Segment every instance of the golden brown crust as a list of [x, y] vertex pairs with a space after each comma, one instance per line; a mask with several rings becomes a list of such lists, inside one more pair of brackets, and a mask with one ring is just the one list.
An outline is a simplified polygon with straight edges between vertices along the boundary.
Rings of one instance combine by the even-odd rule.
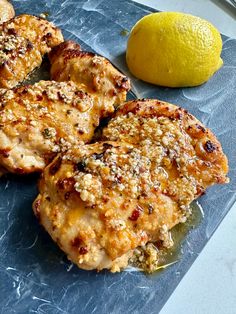
[[63, 41], [63, 37], [60, 30], [51, 23], [41, 18], [25, 14], [16, 17], [0, 25], [0, 88], [12, 88], [25, 79], [28, 74], [41, 64], [44, 54], [50, 52], [51, 48], [57, 45]]
[[[186, 163], [187, 171], [191, 172], [202, 181], [203, 186], [216, 183], [224, 183], [228, 181], [226, 175], [228, 171], [228, 163], [227, 158], [223, 152], [221, 145], [214, 134], [208, 129], [198, 120], [184, 109], [172, 104], [156, 100], [136, 100], [128, 102], [120, 106], [116, 112], [114, 117], [103, 131], [104, 139], [115, 141], [117, 140], [139, 145], [146, 139], [149, 139], [151, 145], [163, 144], [163, 134], [156, 136], [156, 128], [160, 126], [159, 123], [164, 118], [167, 125], [175, 127], [168, 132], [164, 139], [167, 143], [166, 147], [174, 150], [174, 159], [180, 158]], [[179, 141], [173, 140], [174, 138], [178, 139], [177, 133], [178, 129], [184, 137], [183, 145], [180, 141], [182, 137], [179, 137]], [[179, 156], [175, 154], [179, 150]], [[148, 126], [152, 122], [152, 127]], [[183, 159], [186, 158], [185, 162]]]
[[0, 0], [0, 24], [11, 19], [15, 16], [15, 12], [13, 7], [11, 3], [9, 1], [5, 0]]
[[51, 79], [58, 81], [66, 81], [71, 80], [77, 84], [82, 89], [89, 93], [94, 98], [104, 115], [107, 115], [109, 107], [109, 112], [114, 111], [114, 105], [118, 105], [126, 100], [126, 94], [130, 87], [130, 82], [128, 78], [121, 73], [106, 59], [91, 52], [82, 51], [79, 45], [72, 41], [67, 41], [54, 48], [49, 55], [49, 57], [51, 64]]
[[[65, 61], [64, 58], [65, 58], [70, 55], [71, 55], [72, 58], [72, 54], [73, 52], [76, 56], [76, 52], [79, 55], [81, 51], [81, 48], [79, 44], [73, 41], [69, 40], [70, 41], [65, 41], [60, 44], [57, 46], [55, 46], [49, 54], [49, 59], [51, 64], [54, 64], [55, 62], [60, 63], [60, 65], [58, 69], [58, 71], [62, 71], [61, 70]], [[55, 72], [53, 75], [57, 76], [57, 74]]]
[[0, 164], [5, 167], [8, 171], [16, 173], [27, 173], [37, 171], [41, 171], [50, 160], [59, 152], [67, 149], [72, 145], [77, 145], [81, 141], [87, 141], [91, 140], [95, 128], [99, 122], [99, 112], [94, 108], [92, 99], [85, 93], [79, 90], [73, 82], [65, 82], [41, 81], [33, 85], [24, 86], [9, 90], [0, 97]]
[[[150, 248], [150, 243], [156, 242], [167, 248], [173, 245], [170, 233], [170, 229], [178, 223], [185, 222], [191, 212], [190, 203], [204, 192], [207, 187], [215, 183], [223, 183], [228, 181], [226, 175], [228, 170], [227, 159], [223, 152], [220, 144], [211, 131], [206, 128], [194, 117], [185, 110], [173, 105], [155, 100], [139, 100], [126, 103], [120, 107], [103, 132], [103, 136], [110, 141], [81, 146], [70, 150], [65, 154], [57, 157], [45, 170], [39, 184], [39, 194], [33, 205], [35, 214], [52, 237], [66, 253], [70, 259], [80, 267], [86, 269], [101, 269], [106, 268], [117, 271], [126, 266], [135, 249], [140, 246]], [[151, 261], [157, 266], [158, 254], [153, 248]], [[153, 270], [156, 266], [148, 265], [149, 269]]]
[[171, 240], [168, 231], [175, 224], [186, 219], [185, 217], [188, 213], [178, 207], [177, 203], [163, 193], [156, 184], [160, 174], [152, 172], [156, 162], [155, 151], [151, 157], [146, 154], [145, 150], [138, 149], [127, 143], [115, 142], [103, 142], [81, 146], [77, 149], [73, 149], [62, 156], [58, 156], [45, 170], [39, 184], [40, 193], [33, 206], [35, 214], [52, 237], [67, 254], [69, 258], [80, 267], [86, 269], [99, 269], [108, 268], [115, 272], [126, 266], [135, 248], [150, 241], [162, 240], [165, 247], [171, 246]]

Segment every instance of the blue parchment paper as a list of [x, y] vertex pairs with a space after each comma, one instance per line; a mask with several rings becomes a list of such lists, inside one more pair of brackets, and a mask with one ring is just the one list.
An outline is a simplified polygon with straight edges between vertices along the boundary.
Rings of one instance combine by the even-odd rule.
[[224, 42], [222, 55], [224, 62], [223, 68], [208, 82], [200, 87], [180, 89], [161, 88], [143, 83], [133, 78], [129, 73], [125, 63], [124, 55], [126, 47], [127, 37], [121, 34], [124, 29], [129, 31], [136, 21], [154, 10], [127, 0], [114, 1], [104, 0], [60, 0], [41, 0], [35, 1], [17, 0], [13, 1], [17, 14], [26, 13], [37, 15], [43, 12], [49, 12], [49, 19], [62, 29], [66, 39], [73, 39], [78, 41], [84, 49], [92, 50], [110, 59], [118, 68], [131, 77], [132, 81], [133, 91], [140, 98], [157, 98], [177, 104], [187, 109], [215, 132], [222, 144], [225, 152], [229, 158], [231, 184], [213, 187], [199, 200], [204, 210], [204, 217], [199, 225], [190, 230], [182, 245], [181, 251], [182, 255], [178, 262], [159, 273], [149, 276], [137, 271], [128, 270], [118, 274], [111, 274], [105, 271], [100, 273], [83, 271], [72, 265], [37, 222], [32, 213], [31, 205], [37, 193], [37, 176], [20, 177], [8, 176], [0, 179], [0, 312], [9, 314], [49, 313], [115, 313], [158, 313], [172, 292], [198, 255], [234, 202], [236, 194], [236, 40], [222, 36]]

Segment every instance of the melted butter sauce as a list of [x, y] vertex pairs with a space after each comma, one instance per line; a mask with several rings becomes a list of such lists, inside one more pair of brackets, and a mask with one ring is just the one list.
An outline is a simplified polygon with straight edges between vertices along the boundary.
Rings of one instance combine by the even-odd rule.
[[159, 273], [159, 271], [163, 271], [166, 268], [177, 262], [181, 258], [182, 252], [182, 244], [188, 233], [193, 229], [200, 224], [201, 221], [204, 217], [204, 212], [200, 204], [196, 201], [195, 201], [190, 205], [192, 212], [192, 213], [185, 223], [181, 223], [175, 226], [171, 231], [171, 233], [174, 244], [170, 249], [166, 250], [161, 258], [161, 262], [160, 265], [157, 270], [153, 273], [150, 275], [155, 275]]
[[21, 85], [30, 85], [38, 82], [41, 80], [50, 80], [50, 74], [48, 69], [50, 69], [50, 65], [49, 61], [46, 56], [43, 60], [42, 65], [38, 68], [37, 68], [27, 76], [27, 77]]
[[[197, 226], [199, 225], [204, 216], [203, 210], [201, 206], [198, 202], [194, 201], [190, 206], [191, 206], [192, 213], [185, 223], [181, 223], [177, 225], [171, 230], [171, 234], [174, 244], [170, 249], [160, 249], [158, 256], [158, 265], [155, 271], [150, 273], [148, 269], [146, 274], [150, 276], [155, 276], [161, 271], [177, 262], [181, 259], [183, 241], [186, 237], [189, 232]], [[145, 271], [145, 269], [139, 268], [142, 264], [139, 267], [139, 262], [135, 262], [130, 264], [130, 265], [126, 271]]]
[[189, 232], [197, 226], [199, 225], [204, 216], [204, 213], [201, 206], [198, 202], [194, 201], [191, 205], [192, 213], [185, 223], [181, 223], [175, 226], [171, 231], [172, 238], [174, 242], [174, 243], [173, 247], [168, 250], [163, 259], [162, 265], [170, 264], [176, 262], [180, 257], [181, 259], [182, 252], [181, 254], [182, 244], [183, 240], [184, 240]]

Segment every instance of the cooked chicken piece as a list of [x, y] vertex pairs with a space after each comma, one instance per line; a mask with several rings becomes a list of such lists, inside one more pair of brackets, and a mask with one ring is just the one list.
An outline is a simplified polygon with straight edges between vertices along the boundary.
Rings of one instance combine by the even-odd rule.
[[213, 133], [202, 125], [202, 123], [184, 109], [168, 103], [157, 100], [147, 100], [136, 100], [128, 102], [121, 106], [116, 112], [115, 117], [111, 119], [108, 125], [103, 131], [104, 140], [123, 141], [138, 146], [152, 147], [154, 145], [165, 151], [162, 165], [165, 169], [165, 174], [171, 179], [178, 178], [183, 175], [186, 179], [189, 175], [194, 176], [198, 183], [197, 189], [203, 192], [207, 186], [216, 183], [223, 183], [227, 182], [226, 175], [228, 171], [228, 165], [227, 158], [223, 153], [221, 145]]
[[99, 113], [93, 105], [91, 97], [79, 90], [77, 86], [72, 82], [61, 82], [42, 81], [31, 86], [24, 86], [8, 90], [4, 95], [0, 96], [0, 164], [10, 172], [17, 173], [28, 173], [36, 171], [41, 171], [45, 166], [57, 153], [70, 147], [76, 145], [81, 141], [87, 141], [91, 140], [95, 128], [99, 122]]
[[63, 37], [60, 30], [51, 23], [41, 18], [29, 15], [20, 15], [0, 25], [0, 88], [10, 88], [14, 87], [25, 79], [29, 73], [42, 64], [42, 58], [46, 53], [50, 52], [51, 48], [57, 45], [63, 41]]
[[49, 57], [51, 64], [51, 78], [56, 81], [66, 81], [70, 80], [76, 83], [79, 88], [89, 93], [95, 100], [95, 102], [99, 104], [101, 110], [106, 106], [106, 113], [109, 106], [110, 112], [114, 112], [114, 105], [118, 105], [122, 103], [126, 100], [126, 94], [130, 87], [130, 82], [128, 78], [121, 73], [106, 59], [91, 52], [81, 51], [80, 45], [72, 41], [67, 41], [54, 48], [49, 55]]
[[[173, 224], [178, 222], [178, 209], [175, 203], [168, 197], [157, 192], [151, 186], [154, 182], [152, 178], [152, 166], [149, 157], [144, 156], [142, 151], [127, 143], [104, 142], [81, 146], [62, 157], [58, 157], [46, 168], [40, 181], [39, 188], [40, 193], [33, 206], [36, 215], [42, 224], [52, 237], [65, 252], [71, 260], [83, 269], [99, 269], [108, 268], [113, 271], [117, 271], [126, 266], [134, 248], [145, 243], [152, 238], [158, 239], [160, 237], [169, 243], [168, 230], [164, 228], [166, 223]], [[139, 167], [142, 167], [143, 177], [138, 177]], [[146, 197], [143, 193], [150, 188], [149, 193]]]
[[41, 223], [70, 259], [80, 267], [84, 269], [100, 269], [107, 268], [114, 272], [126, 267], [129, 259], [137, 248], [151, 242], [161, 242], [163, 247], [171, 247], [173, 243], [170, 232], [172, 227], [181, 222], [185, 222], [191, 211], [189, 205], [195, 199], [211, 184], [227, 182], [227, 159], [223, 153], [220, 144], [212, 133], [202, 125], [199, 121], [184, 110], [172, 105], [152, 100], [128, 102], [119, 110], [117, 115], [110, 123], [104, 133], [116, 141], [102, 142], [88, 145], [84, 145], [69, 151], [64, 155], [58, 156], [45, 170], [39, 184], [39, 194], [33, 205], [34, 211]]
[[0, 0], [0, 24], [14, 17], [15, 15], [14, 9], [12, 5], [9, 1], [5, 0]]

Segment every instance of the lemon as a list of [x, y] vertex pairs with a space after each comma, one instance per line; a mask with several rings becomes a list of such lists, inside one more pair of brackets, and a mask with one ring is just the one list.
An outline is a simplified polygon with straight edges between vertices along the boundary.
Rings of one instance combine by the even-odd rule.
[[196, 86], [205, 82], [222, 66], [223, 62], [220, 56], [222, 49], [222, 40], [219, 32], [212, 24], [205, 20], [198, 17], [187, 14], [175, 12], [163, 12], [161, 13], [154, 13], [146, 16], [139, 20], [132, 29], [127, 44], [126, 58], [127, 64], [132, 74], [138, 78], [150, 83], [170, 87]]

